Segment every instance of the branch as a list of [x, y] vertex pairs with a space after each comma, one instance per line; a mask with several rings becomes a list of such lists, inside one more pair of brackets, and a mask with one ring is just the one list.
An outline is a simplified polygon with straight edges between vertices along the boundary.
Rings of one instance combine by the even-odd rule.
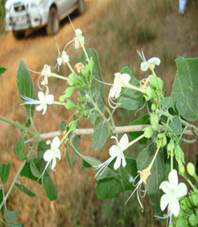
[[[113, 129], [113, 134], [118, 134], [132, 132], [139, 132], [145, 130], [143, 129], [147, 127], [150, 125], [133, 125], [131, 126], [121, 126], [115, 127], [114, 131]], [[94, 133], [94, 129], [92, 128], [80, 128], [82, 129], [77, 129], [72, 133], [75, 135], [92, 135]], [[40, 138], [45, 140], [48, 139], [52, 138], [56, 136], [61, 136], [62, 132], [58, 131], [54, 131], [52, 132], [40, 134]], [[183, 134], [189, 135], [193, 135], [192, 131], [188, 130]], [[26, 143], [34, 141], [32, 137], [31, 139], [27, 140]]]

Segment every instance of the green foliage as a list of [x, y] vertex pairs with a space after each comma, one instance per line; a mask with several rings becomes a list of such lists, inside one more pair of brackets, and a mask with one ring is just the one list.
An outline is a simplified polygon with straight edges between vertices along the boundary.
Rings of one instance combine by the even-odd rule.
[[33, 197], [37, 195], [29, 189], [24, 185], [20, 183], [17, 183], [15, 184], [18, 189], [27, 195], [31, 197]]
[[108, 123], [104, 122], [104, 123], [99, 121], [96, 125], [94, 129], [94, 132], [92, 138], [92, 145], [94, 149], [95, 150], [99, 150], [104, 146], [110, 135], [110, 131]]
[[[124, 89], [124, 90], [120, 98], [119, 99], [120, 107], [127, 110], [132, 111], [134, 111], [140, 108], [144, 105], [144, 100], [143, 96], [140, 92], [129, 89]], [[119, 71], [122, 73], [126, 73], [130, 75], [131, 77], [131, 81], [130, 81], [133, 85], [138, 86], [139, 84], [139, 82], [135, 77], [131, 69], [127, 66], [125, 66]]]
[[6, 183], [9, 175], [10, 169], [10, 164], [0, 164], [0, 175], [2, 183]]
[[20, 138], [16, 143], [16, 154], [18, 159], [20, 160], [24, 160], [26, 159], [25, 148], [25, 142], [26, 138], [24, 137]]
[[117, 196], [122, 192], [128, 191], [129, 190], [133, 190], [133, 185], [130, 181], [130, 178], [134, 178], [135, 177], [137, 173], [136, 162], [131, 158], [126, 158], [127, 164], [126, 168], [122, 168], [117, 172], [109, 168], [107, 168], [103, 174], [98, 176], [96, 180], [97, 185], [96, 186], [96, 194], [99, 199], [108, 199], [113, 198]]
[[0, 75], [2, 75], [6, 70], [6, 68], [0, 66]]
[[[19, 65], [19, 67], [17, 73], [17, 87], [21, 98], [26, 97], [28, 97], [34, 99], [35, 97], [35, 95], [33, 83], [30, 76], [29, 72], [27, 68], [23, 62], [22, 60]], [[25, 105], [26, 111], [28, 115], [28, 118], [32, 118], [33, 116], [34, 106], [32, 105]]]
[[197, 113], [198, 105], [198, 88], [197, 90], [198, 84], [198, 58], [188, 58], [180, 57], [176, 59], [177, 71], [176, 78], [174, 82], [172, 92], [172, 96], [176, 105], [176, 107], [180, 115], [189, 121], [194, 121], [198, 120], [198, 111]]
[[47, 173], [43, 175], [42, 180], [42, 185], [47, 196], [49, 200], [56, 200], [57, 198], [57, 191], [55, 186], [50, 176]]

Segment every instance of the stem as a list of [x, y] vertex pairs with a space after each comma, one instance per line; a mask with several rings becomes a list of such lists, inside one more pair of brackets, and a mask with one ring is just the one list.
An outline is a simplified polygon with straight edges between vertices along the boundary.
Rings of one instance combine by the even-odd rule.
[[64, 80], [68, 81], [68, 78], [62, 76], [54, 73], [52, 73], [51, 76], [52, 77]]
[[131, 146], [140, 140], [144, 138], [144, 134], [140, 136], [134, 140], [133, 140], [129, 143], [127, 148]]
[[148, 167], [148, 169], [152, 170], [151, 169], [152, 167], [156, 158], [158, 153], [160, 149], [160, 146], [158, 146], [158, 147], [151, 162]]
[[128, 86], [124, 86], [124, 87], [134, 90], [138, 91], [142, 93], [144, 93], [144, 91], [142, 89], [135, 86], [131, 84], [126, 85]]
[[74, 75], [75, 73], [75, 72], [70, 64], [71, 63], [67, 63], [67, 65], [70, 70]]
[[3, 199], [3, 200], [0, 205], [0, 210], [1, 210], [3, 206], [6, 202], [6, 201], [8, 198], [14, 187], [16, 182], [17, 182], [18, 178], [20, 175], [20, 174], [26, 163], [26, 161], [23, 161], [15, 176], [14, 177], [14, 178], [5, 196]]
[[0, 115], [0, 121], [4, 122], [13, 126], [25, 132], [28, 132], [30, 135], [35, 136], [35, 133], [33, 132], [28, 128], [22, 125], [16, 121], [14, 121], [10, 119], [9, 119], [6, 117]]

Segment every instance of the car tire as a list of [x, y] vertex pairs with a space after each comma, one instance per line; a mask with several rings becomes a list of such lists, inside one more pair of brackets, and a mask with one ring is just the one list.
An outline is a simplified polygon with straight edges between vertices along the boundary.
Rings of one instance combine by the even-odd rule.
[[25, 31], [13, 31], [13, 35], [15, 38], [15, 39], [19, 40], [24, 38], [25, 36]]
[[77, 9], [79, 14], [82, 14], [83, 13], [85, 9], [85, 5], [84, 0], [78, 0], [78, 9]]
[[59, 18], [57, 9], [55, 7], [51, 7], [50, 12], [49, 10], [48, 22], [46, 30], [48, 35], [52, 35], [57, 33], [59, 30], [60, 25], [59, 22]]

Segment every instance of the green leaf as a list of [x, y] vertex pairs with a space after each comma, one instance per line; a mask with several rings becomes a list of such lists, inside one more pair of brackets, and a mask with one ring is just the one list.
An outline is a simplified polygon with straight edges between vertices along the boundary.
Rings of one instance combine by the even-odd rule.
[[119, 180], [118, 180], [114, 177], [107, 177], [97, 182], [96, 193], [98, 199], [108, 199], [116, 197], [122, 190]]
[[175, 135], [180, 135], [182, 133], [183, 129], [181, 121], [179, 117], [180, 116], [174, 116], [171, 121], [169, 125], [169, 126]]
[[[149, 194], [154, 194], [158, 192], [159, 192], [159, 186], [161, 182], [165, 179], [165, 171], [164, 171], [166, 167], [165, 166], [164, 155], [162, 151], [159, 151], [159, 152], [153, 166], [151, 170], [151, 174], [148, 179], [147, 184], [148, 195]], [[154, 145], [147, 145], [146, 147], [139, 152], [136, 159], [137, 163], [137, 166], [138, 170], [142, 170], [145, 168], [147, 168], [151, 161], [155, 153], [155, 149], [156, 150]]]
[[22, 184], [17, 183], [15, 184], [18, 189], [27, 195], [31, 197], [33, 197], [37, 195], [25, 186]]
[[134, 179], [137, 173], [136, 163], [135, 160], [129, 157], [126, 157], [127, 166], [116, 171], [110, 169], [110, 166], [107, 170], [105, 175], [105, 171], [101, 176], [97, 177], [96, 188], [96, 194], [99, 199], [108, 199], [112, 198], [117, 197], [119, 193], [130, 190], [133, 190], [133, 185], [130, 181], [130, 178]]
[[0, 203], [2, 203], [4, 195], [3, 191], [0, 187]]
[[29, 179], [35, 181], [39, 183], [41, 183], [40, 179], [39, 181], [37, 176], [36, 178], [32, 173], [30, 166], [30, 162], [26, 162], [25, 165], [22, 170], [20, 174], [20, 175]]
[[96, 166], [98, 166], [101, 162], [95, 158], [90, 156], [86, 156], [84, 154], [81, 158], [83, 159], [83, 167], [86, 168], [91, 167], [96, 168]]
[[11, 222], [15, 222], [17, 218], [20, 213], [21, 212], [16, 211], [12, 211], [7, 209], [4, 209], [4, 217], [6, 221], [6, 222], [10, 223]]
[[45, 191], [47, 196], [48, 196], [49, 200], [56, 200], [57, 198], [57, 191], [55, 186], [51, 178], [48, 174], [44, 174], [44, 176], [42, 178], [42, 183], [44, 190]]
[[105, 144], [109, 137], [110, 133], [109, 127], [108, 124], [109, 123], [99, 122], [96, 126], [94, 130], [94, 132], [92, 138], [92, 145], [95, 151], [96, 150], [100, 150]]
[[[19, 65], [19, 67], [17, 73], [17, 86], [19, 93], [21, 97], [28, 97], [32, 99], [35, 99], [35, 93], [33, 83], [30, 76], [29, 72], [27, 68], [23, 62], [22, 60]], [[26, 111], [28, 115], [28, 118], [32, 118], [33, 117], [34, 105], [25, 105]]]
[[26, 141], [25, 137], [23, 137], [19, 139], [16, 143], [16, 154], [18, 159], [22, 160], [22, 161], [26, 159], [25, 148], [25, 139]]
[[10, 164], [0, 164], [0, 175], [2, 183], [6, 183], [9, 175], [10, 169]]
[[177, 72], [176, 77], [176, 78], [174, 82], [172, 92], [172, 96], [176, 105], [176, 107], [180, 115], [189, 121], [194, 121], [198, 120], [198, 89], [198, 58], [188, 58], [180, 57], [176, 59]]
[[0, 66], [0, 75], [4, 73], [6, 70], [6, 68]]

